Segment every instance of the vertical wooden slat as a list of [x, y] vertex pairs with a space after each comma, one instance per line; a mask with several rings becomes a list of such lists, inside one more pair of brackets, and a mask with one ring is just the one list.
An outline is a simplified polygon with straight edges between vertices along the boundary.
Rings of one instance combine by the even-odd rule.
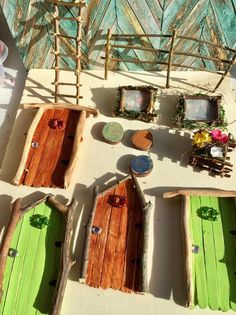
[[[116, 246], [119, 235], [119, 231], [121, 214], [123, 209], [121, 208], [116, 207], [112, 207], [112, 210], [110, 222], [108, 234], [106, 245], [102, 270], [100, 285], [103, 289], [109, 288], [111, 287], [113, 270], [116, 268], [115, 253]], [[123, 183], [119, 185], [118, 185], [115, 190], [115, 194], [120, 195], [124, 195], [126, 189], [125, 188], [125, 184]]]
[[27, 133], [27, 136], [25, 142], [23, 153], [21, 158], [20, 163], [18, 167], [17, 172], [13, 180], [13, 183], [17, 185], [18, 185], [21, 183], [22, 175], [25, 170], [26, 164], [28, 159], [28, 155], [30, 150], [32, 147], [32, 138], [34, 134], [38, 124], [42, 117], [44, 112], [44, 109], [42, 108], [38, 110], [30, 127]]
[[[92, 277], [94, 263], [96, 263], [96, 261], [95, 252], [99, 242], [99, 235], [92, 233], [92, 227], [100, 227], [100, 223], [102, 219], [102, 215], [103, 203], [106, 203], [105, 202], [104, 198], [100, 197], [98, 199], [96, 195], [96, 200], [91, 214], [90, 221], [87, 227], [87, 233], [88, 245], [86, 249], [83, 265], [83, 269], [81, 278], [82, 280], [80, 281], [85, 281], [86, 284], [91, 285], [91, 281]], [[97, 194], [96, 190], [94, 194], [96, 194], [97, 196]]]
[[79, 111], [70, 111], [69, 117], [66, 128], [66, 132], [67, 136], [65, 137], [64, 137], [61, 149], [60, 156], [59, 156], [57, 164], [54, 171], [52, 175], [52, 187], [64, 187], [64, 179], [67, 168], [67, 165], [59, 162], [63, 160], [68, 160], [70, 159], [73, 148], [74, 138], [75, 140], [76, 127], [79, 123], [80, 113]]
[[182, 202], [183, 203], [182, 208], [182, 231], [183, 235], [184, 261], [184, 265], [185, 275], [187, 296], [186, 297], [186, 306], [188, 307], [192, 307], [194, 303], [194, 285], [192, 280], [193, 278], [193, 273], [192, 244], [190, 228], [189, 219], [189, 212], [191, 211], [190, 198], [189, 196], [184, 196]]
[[111, 46], [110, 48], [111, 33], [111, 29], [108, 29], [107, 37], [106, 48], [105, 63], [105, 73], [104, 77], [107, 81], [108, 77], [108, 73], [110, 60], [110, 54]]
[[81, 52], [82, 34], [82, 25], [81, 18], [83, 9], [81, 8], [79, 11], [79, 19], [76, 20], [77, 24], [77, 28], [76, 43], [76, 72], [75, 70], [76, 78], [76, 104], [79, 104], [80, 88], [80, 82], [81, 64]]
[[[97, 236], [97, 240], [96, 247], [94, 251], [94, 257], [95, 259], [93, 263], [92, 272], [90, 281], [90, 285], [94, 287], [100, 287], [100, 283], [101, 279], [103, 264], [104, 257], [106, 244], [108, 235], [109, 225], [111, 214], [112, 207], [107, 201], [108, 194], [104, 196], [104, 199], [102, 211], [102, 215], [100, 219], [99, 227], [101, 228], [101, 233]], [[113, 195], [114, 193], [114, 189], [112, 193]]]
[[55, 103], [58, 103], [59, 99], [58, 95], [59, 93], [59, 84], [58, 86], [59, 78], [59, 66], [60, 62], [59, 61], [60, 45], [60, 41], [58, 36], [57, 36], [59, 33], [59, 21], [57, 18], [59, 15], [59, 10], [56, 2], [54, 5], [54, 38], [55, 44], [54, 42], [55, 48], [55, 94], [54, 99]]
[[149, 229], [150, 215], [150, 211], [152, 207], [152, 205], [150, 201], [144, 205], [145, 200], [143, 197], [143, 203], [142, 207], [143, 215], [143, 235], [142, 258], [142, 263], [140, 272], [141, 274], [140, 279], [141, 287], [141, 291], [144, 292], [148, 292], [148, 276], [147, 271], [148, 259], [148, 255], [149, 235]]
[[170, 87], [169, 83], [170, 75], [171, 65], [173, 56], [174, 48], [174, 43], [176, 36], [176, 31], [174, 28], [172, 35], [171, 43], [170, 44], [170, 48], [168, 62], [167, 71], [167, 75], [166, 88], [169, 88]]
[[123, 236], [125, 240], [125, 246], [123, 259], [124, 261], [123, 266], [123, 271], [121, 274], [119, 267], [117, 267], [117, 275], [118, 277], [120, 273], [121, 278], [117, 277], [118, 287], [120, 283], [121, 285], [120, 289], [125, 292], [132, 292], [135, 279], [136, 265], [137, 248], [138, 242], [136, 230], [135, 225], [136, 216], [139, 216], [140, 209], [140, 205], [138, 201], [137, 195], [132, 185], [132, 180], [126, 182], [128, 203], [127, 204], [127, 223], [126, 221], [127, 228], [127, 232], [125, 236]]
[[141, 290], [140, 284], [141, 272], [141, 268], [143, 237], [143, 222], [142, 211], [140, 201], [134, 187], [130, 192], [132, 192], [131, 204], [129, 208], [129, 227], [127, 235], [126, 256], [123, 284], [122, 291], [129, 292], [140, 292]]
[[[49, 157], [47, 165], [45, 169], [45, 173], [41, 178], [42, 178], [42, 182], [41, 186], [45, 187], [49, 187], [52, 186], [52, 180], [53, 172], [54, 174], [58, 161], [60, 164], [61, 160], [59, 160], [59, 159], [62, 149], [63, 141], [65, 137], [67, 137], [66, 131], [67, 128], [62, 129], [64, 130], [54, 130], [54, 140], [52, 145], [51, 148], [50, 159]], [[63, 120], [67, 127], [70, 111], [69, 110], [65, 110], [61, 111], [57, 110], [59, 111], [55, 111], [55, 114]], [[48, 171], [46, 171], [47, 167]]]
[[[31, 145], [28, 157], [25, 168], [27, 170], [24, 177], [21, 180], [20, 184], [23, 184], [29, 186], [33, 185], [34, 180], [37, 173], [38, 168], [40, 164], [40, 161], [42, 156], [45, 143], [48, 136], [49, 129], [48, 122], [53, 118], [54, 112], [53, 110], [47, 110], [49, 111], [45, 111], [39, 122], [35, 131], [32, 137], [33, 141], [38, 143], [39, 144], [38, 148], [33, 148]], [[45, 129], [45, 125], [47, 126]]]
[[6, 264], [9, 249], [10, 245], [13, 235], [15, 229], [21, 217], [21, 208], [20, 210], [21, 204], [21, 200], [19, 197], [14, 203], [12, 211], [11, 218], [10, 222], [6, 230], [5, 235], [6, 235], [2, 244], [0, 255], [0, 301], [1, 301], [3, 293], [3, 286], [4, 272]]

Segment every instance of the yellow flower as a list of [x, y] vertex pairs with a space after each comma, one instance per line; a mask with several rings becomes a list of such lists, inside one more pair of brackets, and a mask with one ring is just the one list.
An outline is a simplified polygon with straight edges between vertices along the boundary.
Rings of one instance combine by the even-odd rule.
[[209, 133], [210, 132], [204, 131], [199, 131], [194, 134], [193, 140], [193, 144], [201, 148], [203, 147], [208, 143], [212, 142], [212, 139]]

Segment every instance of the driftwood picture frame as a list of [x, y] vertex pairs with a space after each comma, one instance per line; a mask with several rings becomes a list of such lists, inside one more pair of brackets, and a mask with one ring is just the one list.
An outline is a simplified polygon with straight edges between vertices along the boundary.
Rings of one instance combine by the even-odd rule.
[[156, 116], [154, 112], [154, 106], [156, 99], [157, 93], [157, 89], [151, 86], [122, 86], [118, 88], [117, 103], [114, 111], [114, 115], [122, 117], [129, 119], [136, 119], [148, 122], [152, 121]]
[[194, 95], [181, 95], [176, 108], [176, 115], [175, 120], [177, 127], [181, 128], [192, 129], [205, 127], [212, 126], [226, 127], [227, 123], [226, 123], [224, 115], [224, 111], [222, 103], [222, 96]]

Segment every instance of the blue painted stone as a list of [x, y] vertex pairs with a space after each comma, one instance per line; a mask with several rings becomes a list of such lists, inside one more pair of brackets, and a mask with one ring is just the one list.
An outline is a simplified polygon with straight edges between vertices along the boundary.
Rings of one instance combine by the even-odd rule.
[[153, 167], [153, 163], [152, 159], [148, 156], [144, 155], [142, 155], [135, 157], [131, 162], [131, 171], [137, 176], [145, 176], [149, 174], [152, 171]]

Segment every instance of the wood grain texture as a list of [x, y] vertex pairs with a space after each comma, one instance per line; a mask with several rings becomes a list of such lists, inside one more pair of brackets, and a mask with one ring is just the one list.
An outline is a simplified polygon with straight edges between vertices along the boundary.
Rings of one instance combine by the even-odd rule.
[[[57, 284], [55, 290], [53, 310], [52, 315], [60, 315], [60, 312], [62, 304], [68, 276], [71, 268], [76, 262], [71, 256], [71, 249], [73, 234], [74, 217], [77, 204], [77, 201], [74, 199], [72, 199], [71, 203], [68, 205], [67, 210], [65, 229], [65, 235], [63, 244], [63, 248], [61, 254], [61, 266], [60, 271], [58, 275], [58, 279]], [[59, 209], [64, 207], [61, 203]]]
[[194, 304], [194, 277], [192, 255], [192, 238], [190, 230], [191, 230], [191, 223], [189, 219], [190, 215], [190, 198], [189, 196], [185, 196], [182, 200], [182, 223], [183, 231], [182, 235], [183, 239], [183, 243], [184, 263], [185, 274], [186, 286], [186, 296], [187, 294], [186, 302], [186, 306], [191, 308]]
[[[209, 307], [213, 310], [218, 310], [227, 311], [231, 309], [235, 311], [236, 303], [236, 298], [235, 267], [236, 256], [235, 251], [235, 237], [234, 233], [236, 225], [235, 208], [235, 199], [230, 197], [202, 196], [191, 196], [189, 208], [190, 213], [190, 231], [193, 244], [199, 246], [199, 252], [196, 254], [192, 254], [193, 264], [193, 269], [195, 272], [193, 280], [195, 296], [195, 300], [194, 304], [204, 308]], [[206, 220], [201, 215], [201, 211], [206, 207], [212, 207], [219, 212], [218, 220], [214, 221]]]
[[103, 198], [98, 198], [96, 203], [96, 207], [93, 220], [88, 228], [90, 228], [91, 229], [87, 231], [90, 238], [89, 242], [88, 255], [88, 261], [87, 268], [85, 276], [85, 279], [86, 283], [90, 283], [92, 278], [93, 266], [96, 259], [95, 254], [96, 247], [98, 242], [98, 235], [91, 233], [92, 228], [93, 226], [95, 227], [100, 225], [100, 221], [102, 220], [102, 210], [105, 205], [105, 199]]
[[163, 194], [163, 198], [170, 198], [182, 195], [185, 196], [206, 196], [225, 197], [236, 197], [236, 191], [232, 191], [216, 189], [184, 189], [182, 190], [167, 192]]
[[[52, 310], [53, 306], [54, 287], [49, 283], [53, 280], [57, 280], [59, 269], [61, 248], [54, 245], [56, 241], [63, 242], [64, 229], [63, 216], [45, 203], [41, 203], [29, 211], [25, 212], [23, 217], [19, 222], [14, 234], [10, 247], [17, 249], [19, 253], [16, 258], [8, 257], [3, 285], [4, 294], [2, 302], [0, 306], [0, 312], [5, 315], [10, 314], [50, 314]], [[37, 229], [30, 224], [32, 215], [43, 215], [49, 218], [50, 225], [42, 229]]]
[[[32, 142], [37, 142], [39, 146], [35, 148], [31, 146], [29, 151], [27, 160], [24, 166], [19, 184], [36, 187], [59, 187], [64, 188], [65, 184], [65, 175], [72, 159], [72, 153], [74, 146], [74, 141], [78, 141], [76, 135], [76, 131], [80, 122], [80, 112], [68, 110], [57, 110], [49, 109], [44, 112], [32, 137]], [[54, 129], [50, 127], [50, 123], [51, 119], [62, 119], [65, 124], [65, 129]], [[67, 179], [67, 184], [69, 183], [69, 179]], [[80, 127], [83, 129], [84, 125]]]
[[71, 149], [69, 162], [68, 165], [68, 166], [65, 172], [64, 179], [64, 188], [67, 188], [69, 185], [72, 177], [73, 171], [77, 161], [80, 144], [83, 140], [83, 138], [82, 136], [85, 124], [86, 118], [86, 113], [85, 111], [81, 111], [78, 118], [78, 111], [77, 114], [78, 122], [76, 127], [74, 137], [74, 141]]
[[[121, 213], [120, 209], [116, 208], [113, 207], [112, 209], [109, 228], [107, 240], [106, 245], [103, 265], [101, 279], [101, 287], [104, 289], [110, 288], [112, 284], [111, 279], [112, 281], [112, 274], [116, 264], [117, 264], [117, 261], [115, 260], [115, 256], [117, 240], [119, 236], [119, 230], [121, 217]], [[119, 190], [119, 194], [123, 195], [126, 193], [125, 186], [123, 185]], [[114, 193], [118, 193], [117, 189]]]
[[[76, 104], [66, 103], [56, 103], [58, 104], [52, 103], [29, 103], [25, 104], [21, 104], [21, 107], [25, 109], [29, 109], [33, 108], [34, 109], [38, 108], [47, 109], [68, 109], [78, 111], [82, 111], [82, 110], [86, 111], [87, 115], [91, 114], [95, 117], [99, 116], [98, 115], [98, 110], [94, 108], [90, 107], [87, 107]], [[62, 83], [65, 84], [66, 86], [66, 83]], [[71, 85], [70, 83], [67, 84]]]
[[[88, 246], [88, 262], [85, 277], [85, 283], [90, 286], [95, 287], [100, 287], [104, 289], [111, 288], [128, 292], [141, 292], [142, 269], [143, 241], [143, 232], [144, 214], [141, 202], [134, 186], [133, 180], [129, 177], [128, 179], [121, 182], [102, 193], [97, 196], [95, 205], [96, 209], [90, 227], [101, 227], [101, 233], [97, 235], [90, 232]], [[114, 194], [127, 196], [127, 205], [121, 208], [112, 206], [108, 201]]]
[[[27, 133], [25, 144], [23, 150], [22, 156], [18, 167], [17, 172], [13, 180], [13, 183], [17, 185], [21, 182], [21, 179], [25, 171], [25, 166], [28, 159], [31, 159], [32, 154], [30, 150], [32, 144], [33, 136], [38, 134], [39, 135], [41, 127], [40, 121], [41, 122], [44, 111], [45, 110], [41, 109], [39, 110], [38, 110]], [[38, 131], [36, 132], [37, 127], [38, 127]]]
[[[100, 68], [103, 63], [100, 58], [103, 54], [105, 49], [107, 28], [116, 33], [153, 33], [170, 34], [175, 28], [178, 34], [192, 36], [231, 47], [235, 47], [236, 20], [236, 6], [234, 1], [230, 0], [221, 1], [217, 0], [180, 0], [176, 1], [164, 0], [107, 0], [87, 0], [83, 24], [82, 61], [82, 67], [91, 69]], [[27, 69], [32, 68], [50, 68], [53, 64], [55, 56], [50, 53], [53, 41], [53, 25], [52, 21], [53, 5], [47, 1], [27, 0], [16, 1], [12, 0], [0, 0], [1, 5], [14, 39]], [[175, 49], [195, 52], [223, 58], [229, 57], [223, 50], [201, 45], [188, 41], [178, 40]], [[116, 50], [116, 54], [123, 59], [136, 59], [152, 61], [158, 59], [166, 62], [166, 58], [162, 53], [136, 51], [132, 49], [127, 50], [121, 48]], [[169, 39], [149, 39], [133, 40], [129, 43], [123, 39], [115, 39], [120, 44], [138, 44], [151, 48], [166, 48]], [[185, 60], [186, 64], [198, 67], [207, 67], [213, 69], [217, 66], [217, 62], [179, 56], [174, 55], [173, 63], [181, 63]], [[112, 63], [111, 69], [134, 70], [158, 70], [164, 67], [149, 64]], [[76, 21], [64, 20], [60, 22], [60, 32], [69, 36], [75, 36]], [[62, 39], [61, 45], [62, 49], [61, 53], [73, 55], [75, 51], [72, 40]], [[75, 68], [76, 64], [75, 58], [65, 58], [62, 62], [62, 66], [66, 65]], [[77, 16], [76, 8], [70, 8], [64, 11], [64, 17]], [[37, 51], [44, 51], [44, 54], [38, 54]]]
[[[0, 312], [2, 315], [15, 314], [30, 314], [35, 315], [44, 314], [59, 315], [61, 308], [66, 283], [70, 269], [74, 262], [71, 256], [71, 244], [73, 232], [73, 220], [77, 202], [73, 199], [69, 205], [65, 206], [56, 200], [49, 194], [29, 205], [21, 208], [20, 198], [16, 200], [13, 206], [11, 219], [5, 233], [0, 251], [1, 268], [0, 273], [0, 279], [1, 297]], [[33, 223], [33, 217], [37, 215], [42, 215], [48, 218], [49, 224], [41, 229], [36, 227]], [[16, 257], [11, 257], [8, 253], [10, 249], [15, 249], [19, 252]]]
[[12, 210], [10, 222], [6, 230], [4, 239], [1, 245], [0, 262], [0, 301], [1, 303], [3, 292], [2, 286], [3, 284], [4, 274], [6, 266], [7, 258], [11, 241], [14, 233], [16, 229], [18, 223], [21, 217], [21, 213], [20, 209], [21, 203], [21, 199], [17, 199], [14, 203]]

